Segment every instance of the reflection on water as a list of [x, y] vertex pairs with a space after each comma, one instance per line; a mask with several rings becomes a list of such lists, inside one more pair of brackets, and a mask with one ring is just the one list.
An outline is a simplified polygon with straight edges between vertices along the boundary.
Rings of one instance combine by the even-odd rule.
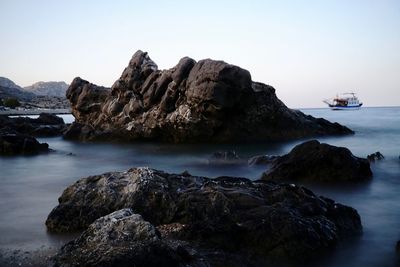
[[[138, 166], [145, 166], [178, 173], [186, 170], [193, 174], [213, 177], [225, 175], [239, 176], [257, 179], [266, 168], [261, 166], [247, 166], [246, 159], [258, 154], [280, 155], [286, 153], [295, 145], [302, 141], [268, 144], [270, 143], [243, 145], [177, 145], [152, 143], [124, 144], [101, 144], [70, 142], [57, 138], [42, 138], [40, 141], [49, 143], [54, 152], [30, 157], [10, 157], [0, 158], [0, 234], [0, 248], [37, 248], [43, 245], [58, 246], [70, 237], [47, 234], [44, 222], [48, 214], [57, 203], [57, 199], [64, 188], [81, 177], [111, 171], [119, 171]], [[372, 164], [374, 179], [368, 184], [349, 187], [323, 187], [311, 184], [306, 185], [318, 194], [327, 196], [357, 209], [361, 216], [365, 233], [357, 240], [345, 240], [339, 245], [338, 250], [317, 264], [319, 266], [392, 266], [395, 259], [395, 245], [400, 236], [400, 162], [400, 108], [365, 108], [358, 111], [332, 111], [325, 109], [311, 109], [303, 111], [309, 114], [345, 124], [357, 133], [352, 136], [320, 138], [321, 141], [335, 145], [348, 147], [355, 155], [363, 157], [378, 150], [385, 156], [385, 160]], [[235, 150], [243, 160], [240, 164], [210, 165], [208, 161], [213, 152]], [[70, 121], [72, 117], [66, 117], [65, 120]]]

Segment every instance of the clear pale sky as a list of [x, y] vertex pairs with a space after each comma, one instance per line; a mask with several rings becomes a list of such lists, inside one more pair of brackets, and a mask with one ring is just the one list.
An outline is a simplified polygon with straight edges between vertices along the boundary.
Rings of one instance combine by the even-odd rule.
[[189, 56], [197, 60], [205, 58], [220, 59], [249, 70], [253, 80], [270, 84], [276, 88], [278, 97], [291, 108], [324, 106], [322, 99], [331, 97], [340, 92], [355, 91], [367, 106], [400, 105], [400, 1], [373, 0], [265, 1], [165, 1], [131, 1], [71, 0], [67, 1], [43, 0], [0, 0], [0, 76], [6, 76], [23, 87], [38, 81], [65, 81], [69, 84], [75, 76], [79, 76], [99, 85], [110, 86], [120, 75], [135, 51], [139, 49], [146, 51], [161, 69], [172, 68], [182, 56]]

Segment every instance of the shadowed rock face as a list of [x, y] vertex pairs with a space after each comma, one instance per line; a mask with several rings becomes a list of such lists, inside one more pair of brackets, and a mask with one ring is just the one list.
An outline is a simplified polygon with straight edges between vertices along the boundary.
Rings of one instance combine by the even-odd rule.
[[316, 140], [312, 140], [296, 146], [287, 154], [274, 160], [270, 170], [263, 174], [262, 180], [299, 180], [308, 181], [331, 182], [358, 182], [365, 181], [372, 177], [372, 173], [368, 160], [354, 156], [349, 149], [342, 147], [338, 147], [327, 144], [320, 143]]
[[320, 252], [332, 247], [342, 235], [359, 233], [362, 227], [357, 211], [326, 198], [317, 196], [306, 188], [292, 185], [261, 181], [253, 182], [244, 178], [223, 177], [212, 179], [184, 174], [180, 175], [167, 173], [147, 168], [135, 168], [125, 172], [114, 172], [82, 179], [67, 188], [59, 199], [59, 205], [49, 214], [46, 224], [50, 231], [64, 232], [87, 228], [96, 219], [123, 208], [130, 208], [152, 224], [161, 229], [170, 229], [168, 238], [193, 241], [201, 246], [260, 255], [270, 258], [306, 259], [315, 256]]
[[273, 87], [252, 81], [248, 71], [221, 61], [206, 59], [197, 62], [188, 57], [182, 58], [174, 68], [167, 70], [158, 70], [157, 66], [145, 52], [137, 51], [120, 77], [114, 84], [111, 89], [97, 86], [76, 77], [67, 91], [67, 97], [71, 104], [73, 113], [76, 118], [76, 125], [72, 126], [73, 134], [66, 133], [68, 137], [86, 140], [99, 139], [115, 139], [124, 140], [147, 139], [174, 142], [217, 142], [279, 140], [309, 136], [335, 134], [351, 134], [351, 130], [336, 123], [331, 123], [323, 119], [317, 119], [294, 110], [289, 109], [277, 98]]
[[34, 137], [20, 133], [8, 128], [0, 129], [0, 156], [3, 155], [36, 154], [41, 152], [45, 152], [49, 150], [49, 147], [47, 143], [39, 143]]

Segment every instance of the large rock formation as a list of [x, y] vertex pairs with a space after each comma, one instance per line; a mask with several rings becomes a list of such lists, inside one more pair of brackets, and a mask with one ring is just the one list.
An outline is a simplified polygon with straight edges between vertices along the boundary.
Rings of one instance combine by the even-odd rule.
[[221, 61], [206, 59], [197, 62], [188, 57], [182, 58], [174, 68], [167, 70], [158, 70], [156, 64], [143, 51], [137, 51], [120, 77], [114, 84], [111, 89], [97, 86], [76, 77], [66, 93], [71, 105], [77, 123], [73, 127], [74, 134], [67, 134], [69, 138], [92, 139], [122, 139], [126, 140], [147, 139], [175, 142], [216, 142], [278, 140], [310, 136], [334, 134], [350, 134], [351, 130], [338, 124], [304, 115], [302, 112], [289, 109], [276, 97], [274, 87], [253, 81], [248, 71]]
[[327, 144], [321, 143], [316, 140], [312, 140], [296, 146], [287, 154], [281, 157], [278, 157], [273, 161], [271, 169], [263, 174], [263, 180], [289, 180], [296, 181], [300, 180], [305, 181], [334, 182], [358, 182], [367, 180], [372, 177], [372, 173], [368, 160], [354, 156], [349, 149], [342, 147], [338, 147]]
[[130, 208], [159, 229], [168, 239], [185, 240], [204, 248], [220, 249], [228, 252], [241, 253], [275, 259], [286, 259], [303, 260], [314, 256], [323, 251], [333, 247], [341, 236], [359, 233], [362, 227], [357, 211], [326, 198], [317, 196], [306, 188], [293, 185], [262, 181], [251, 181], [244, 178], [222, 177], [214, 179], [192, 176], [186, 173], [181, 175], [167, 173], [147, 168], [135, 168], [125, 172], [113, 172], [81, 179], [67, 188], [59, 199], [59, 205], [49, 214], [46, 224], [50, 231], [64, 232], [87, 228], [96, 219], [123, 208]]

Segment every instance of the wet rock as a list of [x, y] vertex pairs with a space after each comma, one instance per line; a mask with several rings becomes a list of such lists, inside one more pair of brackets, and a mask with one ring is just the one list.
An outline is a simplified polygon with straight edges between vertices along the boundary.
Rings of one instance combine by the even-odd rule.
[[385, 158], [379, 151], [376, 152], [371, 154], [367, 156], [367, 160], [370, 162], [374, 162], [378, 160], [381, 160]]
[[152, 224], [161, 229], [168, 239], [183, 240], [196, 244], [201, 248], [211, 248], [232, 253], [243, 253], [248, 256], [253, 255], [269, 258], [303, 260], [314, 256], [323, 251], [331, 249], [342, 236], [359, 233], [362, 229], [360, 218], [356, 210], [323, 197], [319, 197], [306, 188], [293, 185], [262, 181], [251, 181], [245, 178], [223, 177], [212, 179], [198, 176], [171, 174], [147, 168], [134, 168], [124, 172], [113, 172], [81, 179], [67, 188], [59, 199], [59, 204], [48, 216], [46, 224], [50, 231], [65, 232], [86, 228], [97, 219], [119, 209], [130, 208]]
[[252, 157], [248, 160], [248, 165], [266, 165], [270, 164], [275, 160], [279, 157], [278, 156], [270, 155], [260, 155]]
[[[287, 139], [318, 135], [351, 134], [351, 130], [339, 124], [305, 115], [301, 112], [289, 109], [277, 98], [273, 87], [252, 81], [250, 73], [242, 68], [220, 61], [208, 59], [198, 61], [185, 57], [173, 68], [159, 71], [157, 66], [146, 53], [139, 50], [135, 53], [119, 79], [114, 83], [111, 89], [94, 85], [78, 77], [71, 84], [67, 92], [67, 97], [71, 104], [73, 114], [79, 127], [73, 127], [74, 131], [83, 130], [83, 134], [67, 134], [69, 139], [73, 137], [83, 140], [95, 140], [99, 139], [131, 141], [144, 139], [173, 142], [244, 142]], [[91, 128], [88, 132], [85, 126]]]
[[57, 267], [78, 266], [117, 266], [121, 267], [128, 266], [199, 266], [190, 264], [193, 258], [187, 250], [181, 246], [174, 248], [162, 240], [159, 233], [155, 227], [148, 222], [142, 219], [140, 215], [136, 214], [130, 209], [122, 209], [100, 218], [91, 224], [83, 233], [80, 237], [63, 246], [58, 254], [53, 258], [51, 266]]
[[276, 159], [272, 164], [271, 169], [263, 174], [262, 179], [267, 180], [295, 180], [327, 182], [358, 182], [365, 181], [372, 177], [372, 173], [368, 160], [354, 156], [349, 149], [342, 147], [338, 147], [327, 144], [321, 143], [316, 140], [312, 140], [296, 146], [287, 154]]
[[0, 131], [0, 155], [7, 155], [30, 154], [36, 154], [42, 152], [49, 151], [48, 146], [49, 147], [47, 143], [39, 143], [34, 137], [27, 135], [21, 134], [8, 128], [2, 128]]

